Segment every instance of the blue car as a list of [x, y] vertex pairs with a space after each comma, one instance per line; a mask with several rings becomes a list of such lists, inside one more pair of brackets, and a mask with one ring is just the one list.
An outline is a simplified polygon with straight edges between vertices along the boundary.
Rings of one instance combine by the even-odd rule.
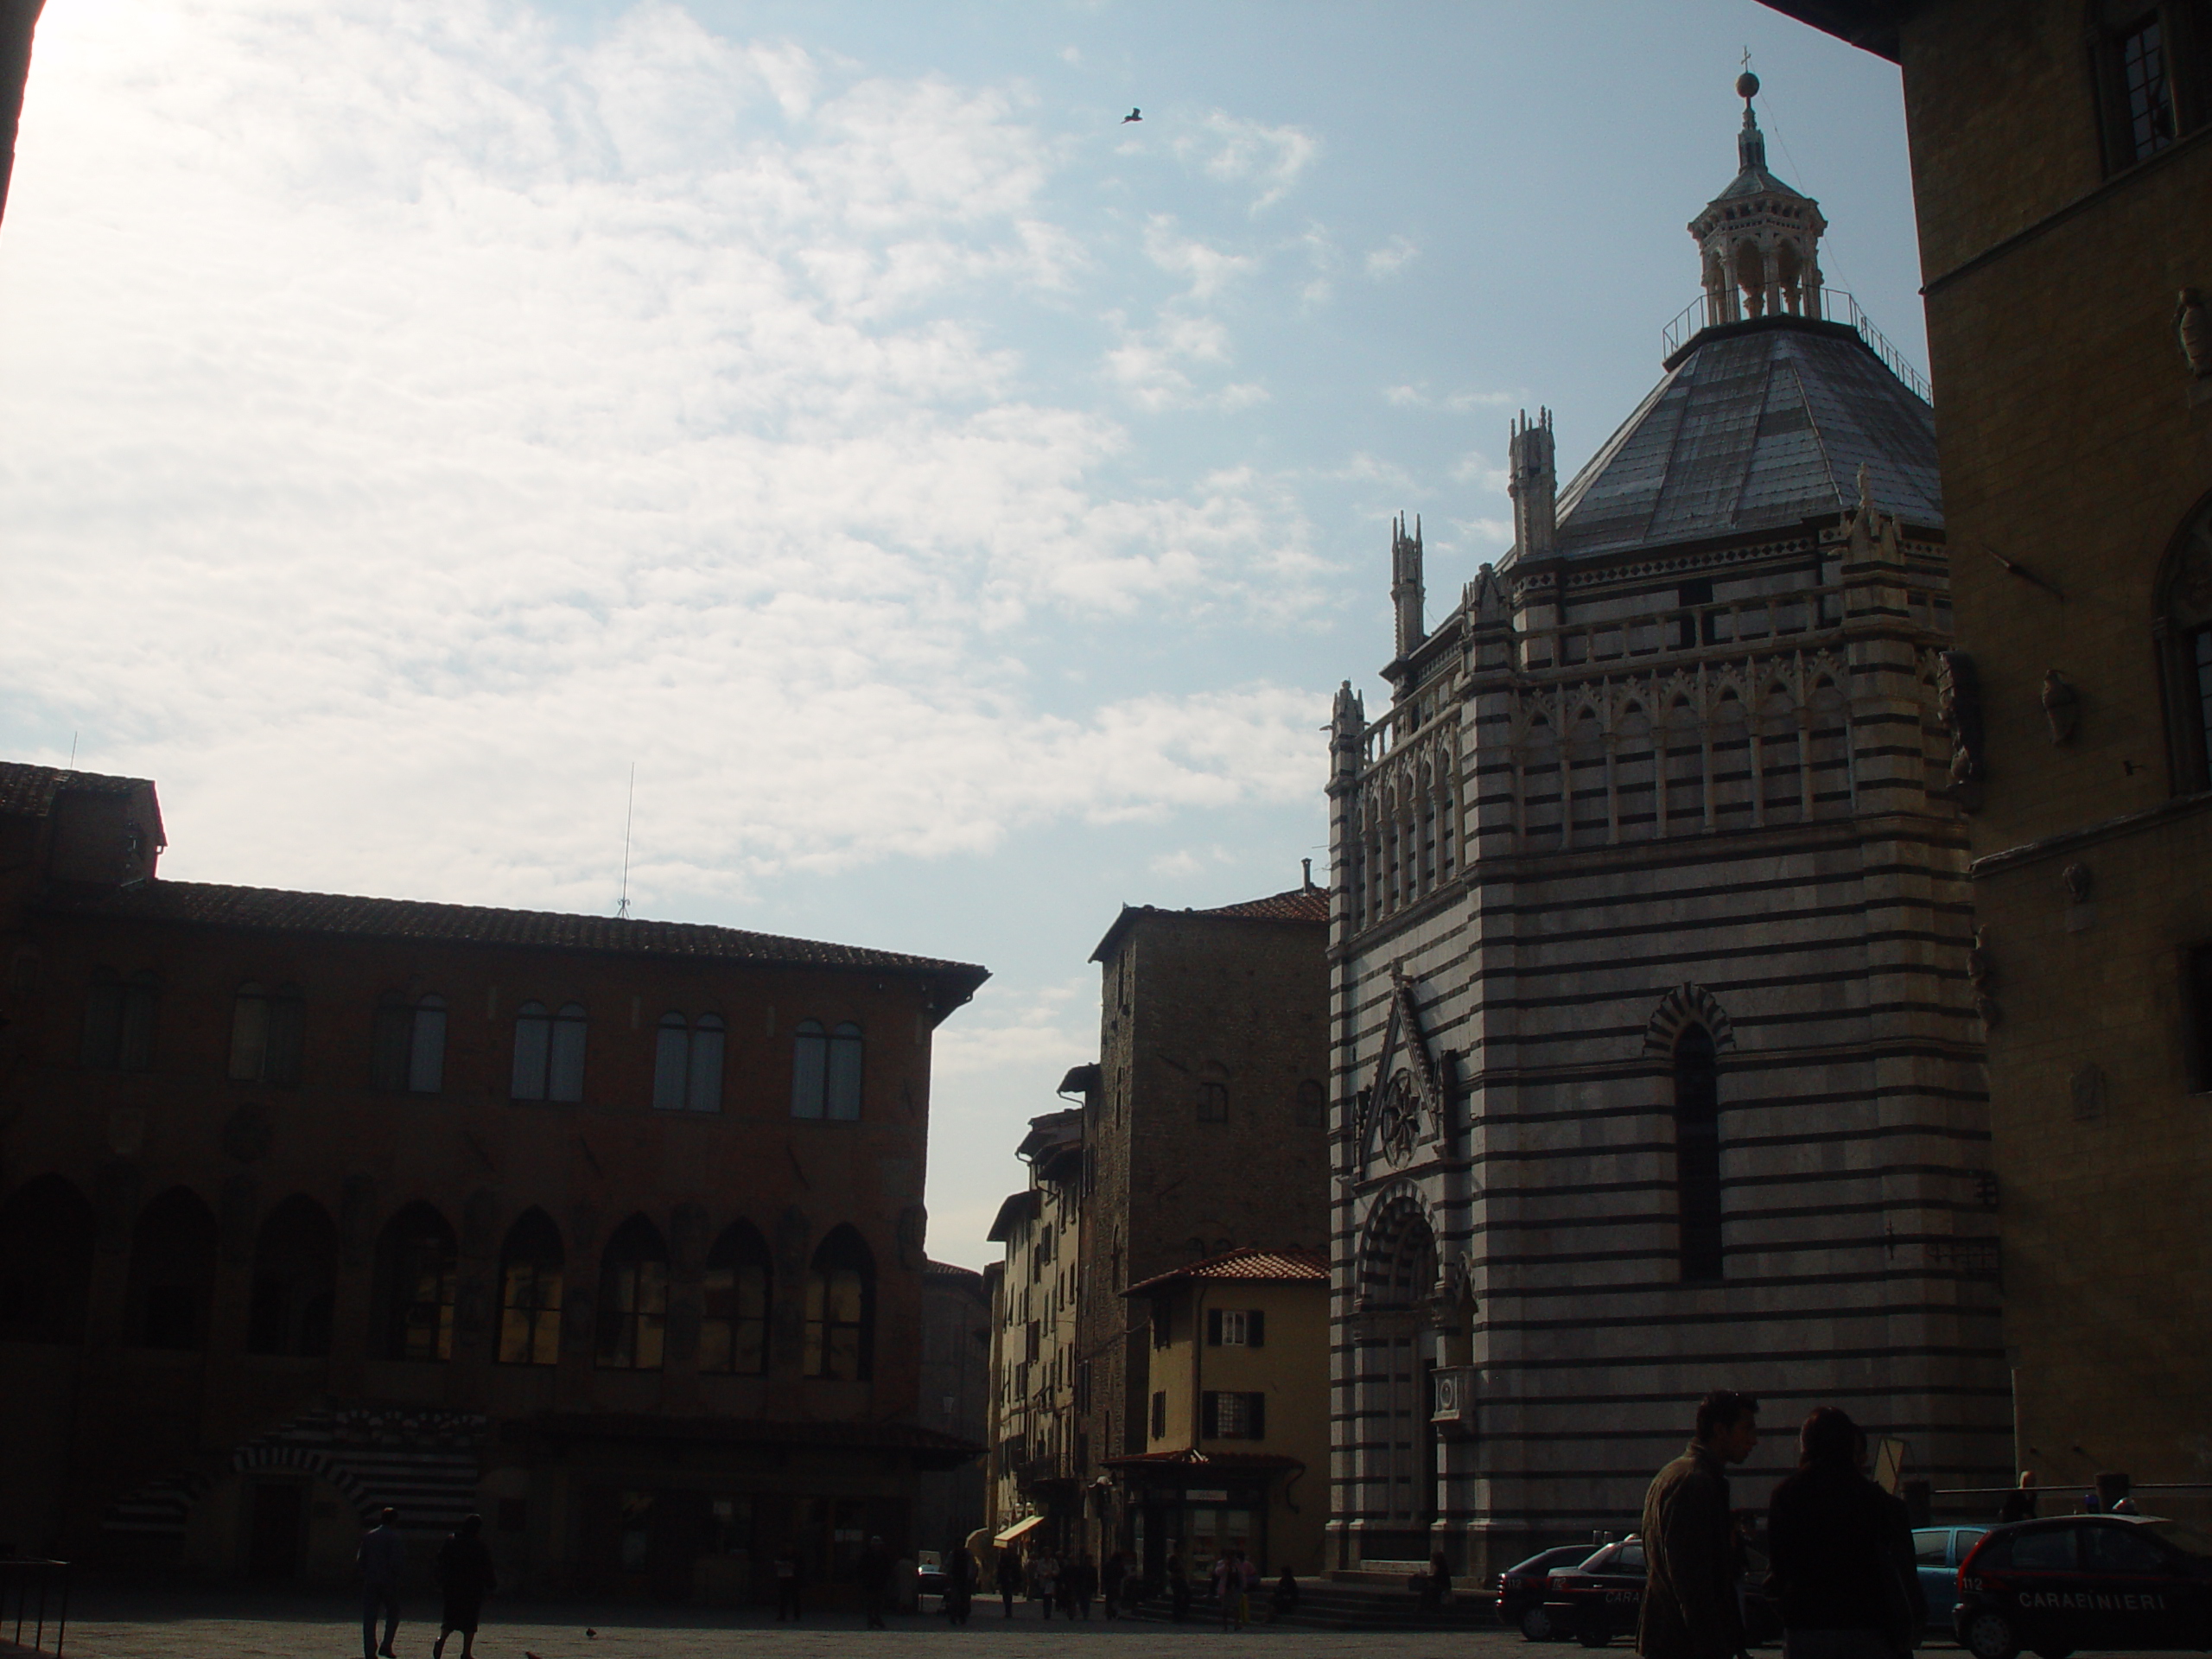
[[1925, 1595], [1929, 1629], [1949, 1630], [1952, 1620], [1952, 1609], [1956, 1602], [1957, 1570], [1976, 1543], [1990, 1529], [1981, 1526], [1940, 1526], [1915, 1529], [1913, 1535], [1917, 1574]]

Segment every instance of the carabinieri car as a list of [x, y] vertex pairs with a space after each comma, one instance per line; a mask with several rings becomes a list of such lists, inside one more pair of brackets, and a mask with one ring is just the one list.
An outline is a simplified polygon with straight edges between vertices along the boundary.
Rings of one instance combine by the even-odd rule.
[[1960, 1568], [1953, 1628], [1956, 1639], [1978, 1659], [2013, 1659], [2024, 1647], [2044, 1659], [2063, 1659], [2077, 1650], [2212, 1649], [2212, 1541], [2182, 1523], [2148, 1516], [2086, 1514], [2025, 1522], [1993, 1529], [1971, 1551]]

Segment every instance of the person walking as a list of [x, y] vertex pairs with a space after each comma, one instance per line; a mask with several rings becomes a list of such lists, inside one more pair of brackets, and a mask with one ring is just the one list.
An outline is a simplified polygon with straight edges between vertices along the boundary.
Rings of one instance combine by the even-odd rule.
[[1648, 1489], [1641, 1522], [1649, 1572], [1637, 1628], [1637, 1650], [1647, 1659], [1733, 1659], [1745, 1646], [1737, 1588], [1739, 1561], [1725, 1469], [1746, 1459], [1758, 1442], [1756, 1400], [1732, 1390], [1715, 1389], [1697, 1407], [1693, 1439], [1683, 1454], [1659, 1471]]
[[945, 1588], [943, 1601], [943, 1610], [950, 1625], [965, 1627], [970, 1615], [976, 1572], [975, 1560], [963, 1544], [952, 1549], [946, 1557], [944, 1568]]
[[1439, 1612], [1450, 1596], [1451, 1577], [1448, 1560], [1443, 1553], [1436, 1552], [1431, 1558], [1427, 1572], [1415, 1578], [1421, 1609], [1424, 1614], [1433, 1615]]
[[1893, 1659], [1913, 1646], [1926, 1622], [1926, 1605], [1913, 1560], [1910, 1521], [1902, 1501], [1885, 1492], [1861, 1471], [1865, 1438], [1849, 1415], [1836, 1407], [1821, 1407], [1807, 1416], [1799, 1433], [1800, 1466], [1776, 1486], [1769, 1510], [1768, 1548], [1783, 1628], [1785, 1659]]
[[2001, 1504], [1998, 1519], [1999, 1525], [2036, 1518], [2037, 1498], [2037, 1478], [2033, 1471], [2022, 1471], [2017, 1487], [2006, 1494]]
[[435, 1575], [442, 1591], [442, 1605], [440, 1635], [433, 1644], [433, 1659], [442, 1659], [448, 1637], [457, 1631], [464, 1637], [461, 1659], [473, 1659], [473, 1648], [485, 1597], [497, 1588], [497, 1576], [491, 1554], [481, 1536], [482, 1516], [470, 1513], [441, 1546], [435, 1560]]
[[1300, 1603], [1300, 1589], [1290, 1567], [1286, 1565], [1271, 1593], [1270, 1623], [1279, 1623], [1296, 1611]]
[[1104, 1617], [1109, 1620], [1119, 1618], [1119, 1605], [1126, 1569], [1126, 1556], [1124, 1552], [1116, 1550], [1107, 1557], [1101, 1575]]
[[1071, 1593], [1076, 1609], [1085, 1622], [1091, 1618], [1091, 1604], [1097, 1590], [1099, 1575], [1087, 1552], [1078, 1555], [1071, 1570]]
[[865, 1628], [874, 1630], [887, 1629], [883, 1614], [890, 1590], [893, 1560], [880, 1536], [871, 1536], [860, 1562], [860, 1587], [865, 1618]]
[[787, 1542], [776, 1552], [772, 1566], [777, 1590], [776, 1621], [784, 1622], [787, 1615], [795, 1624], [801, 1618], [801, 1578], [800, 1565], [795, 1548]]
[[[399, 1621], [398, 1593], [405, 1558], [405, 1543], [397, 1528], [397, 1510], [387, 1506], [379, 1511], [377, 1525], [363, 1536], [357, 1552], [357, 1567], [363, 1592], [363, 1659], [395, 1659], [394, 1644]], [[384, 1622], [382, 1643], [377, 1642], [377, 1628], [380, 1615]]]
[[996, 1567], [996, 1582], [1002, 1601], [1005, 1619], [1013, 1618], [1014, 1599], [1020, 1591], [1024, 1576], [1018, 1551], [1009, 1547], [1000, 1549]]
[[1041, 1602], [1043, 1618], [1049, 1622], [1058, 1594], [1059, 1567], [1056, 1558], [1047, 1550], [1039, 1554], [1033, 1560], [1031, 1594]]

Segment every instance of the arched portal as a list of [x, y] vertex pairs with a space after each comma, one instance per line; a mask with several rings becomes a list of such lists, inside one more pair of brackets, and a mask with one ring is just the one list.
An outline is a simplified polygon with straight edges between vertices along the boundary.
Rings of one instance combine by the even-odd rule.
[[1359, 1259], [1360, 1351], [1357, 1369], [1361, 1421], [1355, 1429], [1363, 1465], [1353, 1501], [1367, 1533], [1361, 1553], [1367, 1559], [1427, 1559], [1427, 1530], [1437, 1516], [1438, 1459], [1432, 1396], [1437, 1359], [1434, 1333], [1425, 1313], [1439, 1278], [1434, 1230], [1416, 1200], [1407, 1195], [1384, 1204], [1370, 1219]]

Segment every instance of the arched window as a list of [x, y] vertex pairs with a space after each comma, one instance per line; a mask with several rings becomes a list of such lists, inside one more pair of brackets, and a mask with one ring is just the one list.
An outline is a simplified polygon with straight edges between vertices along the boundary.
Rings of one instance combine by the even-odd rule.
[[134, 1228], [126, 1300], [126, 1327], [129, 1340], [148, 1348], [195, 1351], [205, 1347], [219, 1237], [218, 1222], [205, 1203], [193, 1192], [179, 1186], [162, 1194], [142, 1211]]
[[725, 1230], [708, 1255], [703, 1281], [703, 1313], [699, 1363], [702, 1372], [759, 1375], [766, 1371], [771, 1271], [769, 1251], [759, 1232], [742, 1220]]
[[2176, 793], [2192, 793], [2212, 786], [2212, 499], [2208, 499], [2191, 516], [2166, 556], [2158, 588], [2159, 610], [2156, 625], [2165, 671], [2171, 766]]
[[663, 1363], [667, 1313], [668, 1259], [665, 1243], [658, 1230], [642, 1213], [630, 1217], [611, 1237], [603, 1253], [597, 1314], [597, 1363], [613, 1369], [658, 1370]]
[[653, 1104], [658, 1110], [715, 1112], [720, 1110], [725, 1025], [721, 1017], [709, 1013], [689, 1023], [680, 1012], [671, 1011], [662, 1017], [658, 1032]]
[[807, 1376], [849, 1381], [868, 1380], [872, 1374], [874, 1278], [872, 1256], [858, 1232], [847, 1224], [830, 1232], [814, 1255], [807, 1281], [804, 1371]]
[[1723, 1249], [1716, 1051], [1712, 1035], [1704, 1025], [1685, 1026], [1675, 1042], [1673, 1058], [1676, 1151], [1676, 1184], [1681, 1275], [1685, 1281], [1719, 1280], [1722, 1276]]
[[564, 1004], [556, 1014], [549, 1015], [544, 1003], [531, 1001], [517, 1010], [512, 1097], [517, 1100], [546, 1100], [573, 1103], [582, 1100], [587, 1028], [586, 1011], [581, 1003]]
[[407, 1206], [388, 1222], [378, 1240], [376, 1267], [379, 1336], [375, 1351], [387, 1359], [434, 1362], [450, 1358], [454, 1318], [457, 1251], [454, 1231], [436, 1209], [420, 1201]]
[[372, 1051], [372, 1086], [382, 1091], [434, 1094], [441, 1091], [447, 1021], [447, 1001], [441, 995], [425, 995], [410, 1001], [398, 994], [390, 994], [380, 1000], [374, 1016]]
[[499, 1358], [502, 1363], [549, 1365], [557, 1363], [563, 1281], [563, 1251], [558, 1230], [543, 1210], [533, 1207], [518, 1218], [507, 1234], [501, 1253], [501, 1318]]
[[794, 1040], [792, 1116], [802, 1118], [856, 1121], [861, 1117], [863, 1045], [861, 1028], [856, 1024], [844, 1021], [828, 1033], [818, 1020], [806, 1020], [797, 1026]]
[[72, 1184], [59, 1175], [48, 1173], [18, 1188], [0, 1211], [0, 1340], [67, 1344], [82, 1341], [92, 1266], [96, 1220], [92, 1206]]
[[329, 1353], [338, 1244], [336, 1229], [323, 1206], [304, 1195], [294, 1195], [272, 1210], [261, 1226], [256, 1243], [247, 1347], [251, 1353], [322, 1358]]
[[149, 1070], [159, 981], [150, 971], [141, 971], [125, 980], [111, 969], [100, 968], [94, 971], [88, 993], [79, 1062], [87, 1069], [136, 1071]]
[[251, 982], [239, 988], [235, 1000], [228, 1075], [232, 1080], [275, 1085], [296, 1085], [300, 1078], [304, 1018], [304, 999], [297, 986], [281, 986], [271, 991]]

